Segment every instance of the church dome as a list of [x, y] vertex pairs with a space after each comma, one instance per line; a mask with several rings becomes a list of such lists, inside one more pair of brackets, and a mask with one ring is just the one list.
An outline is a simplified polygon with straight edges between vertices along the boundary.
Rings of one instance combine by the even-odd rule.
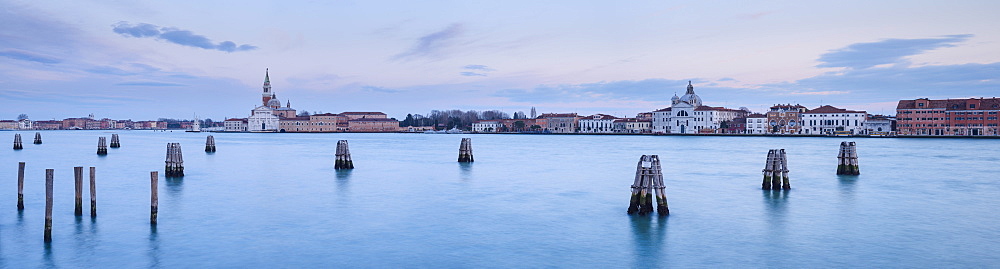
[[281, 107], [280, 101], [278, 99], [274, 98], [272, 99], [271, 99], [267, 102], [267, 106], [270, 107]]
[[685, 94], [679, 98], [679, 101], [685, 102], [694, 106], [697, 107], [702, 105], [702, 101], [698, 95], [694, 93], [693, 86], [689, 80], [689, 84], [687, 88], [686, 94]]

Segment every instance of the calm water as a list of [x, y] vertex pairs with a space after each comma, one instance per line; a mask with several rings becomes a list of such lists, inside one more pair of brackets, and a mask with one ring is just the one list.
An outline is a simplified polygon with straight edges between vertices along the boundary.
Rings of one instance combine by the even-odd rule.
[[[0, 132], [3, 147], [0, 154], [0, 267], [126, 268], [309, 267], [655, 267], [1000, 267], [1000, 140], [936, 139], [857, 139], [862, 176], [835, 176], [839, 138], [693, 137], [515, 135], [336, 134], [215, 134], [219, 152], [204, 154], [205, 133], [118, 131], [123, 148], [111, 149], [106, 157], [95, 156], [97, 137], [112, 133], [95, 131], [43, 132], [44, 145], [31, 145], [34, 132], [22, 132], [25, 150], [10, 150], [13, 132]], [[671, 216], [664, 218], [625, 215], [636, 162], [641, 154], [659, 154], [663, 163]], [[149, 226], [149, 171], [162, 171], [167, 142], [182, 142], [187, 176], [182, 179], [159, 179], [159, 226]], [[72, 166], [97, 166], [98, 218], [90, 219], [86, 192], [84, 217], [73, 216]], [[761, 171], [768, 148], [786, 148], [793, 190], [781, 192], [760, 191]], [[43, 244], [44, 168], [56, 168], [53, 243]], [[356, 169], [342, 173], [333, 169], [335, 143], [340, 139], [348, 139]], [[16, 162], [27, 162], [24, 212], [16, 211]], [[461, 137], [472, 137], [476, 163], [465, 165], [455, 162]]]

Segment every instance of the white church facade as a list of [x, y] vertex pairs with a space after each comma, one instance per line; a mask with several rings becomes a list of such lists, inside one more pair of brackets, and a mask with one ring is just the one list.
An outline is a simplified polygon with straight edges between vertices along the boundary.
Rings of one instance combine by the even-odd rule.
[[672, 103], [670, 107], [653, 111], [652, 128], [652, 133], [679, 134], [719, 133], [725, 123], [746, 115], [746, 111], [717, 107], [704, 106], [700, 97], [694, 92], [694, 88], [690, 81], [685, 94], [679, 97], [675, 94], [671, 99]]

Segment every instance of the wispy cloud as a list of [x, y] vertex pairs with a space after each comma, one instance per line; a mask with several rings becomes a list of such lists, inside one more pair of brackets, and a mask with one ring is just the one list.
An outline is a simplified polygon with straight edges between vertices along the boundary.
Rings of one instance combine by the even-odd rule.
[[844, 48], [832, 51], [822, 55], [818, 59], [821, 63], [816, 67], [845, 67], [855, 69], [863, 69], [885, 64], [892, 64], [905, 63], [904, 57], [920, 54], [923, 52], [945, 47], [953, 47], [955, 43], [963, 42], [974, 36], [970, 34], [964, 34], [962, 35], [949, 35], [938, 38], [916, 39], [889, 39], [877, 42], [852, 44]]
[[452, 41], [464, 33], [464, 25], [457, 23], [450, 25], [439, 31], [420, 37], [412, 47], [408, 50], [393, 56], [393, 60], [403, 60], [421, 57], [440, 57], [443, 53], [443, 49], [451, 45]]
[[465, 70], [474, 70], [472, 71], [464, 71], [459, 73], [460, 75], [465, 76], [488, 76], [489, 71], [490, 72], [495, 71], [495, 70], [485, 65], [467, 65], [462, 68]]
[[467, 72], [460, 72], [460, 75], [465, 76], [487, 76], [487, 74], [483, 73], [469, 72], [465, 71]]
[[789, 94], [792, 95], [831, 95], [846, 94], [851, 93], [848, 91], [798, 91], [794, 92], [790, 92]]
[[257, 49], [257, 47], [249, 44], [238, 45], [231, 41], [224, 41], [215, 43], [205, 36], [195, 34], [191, 31], [170, 27], [161, 27], [146, 23], [139, 23], [134, 25], [124, 21], [113, 24], [113, 32], [117, 33], [123, 36], [139, 38], [153, 38], [185, 46], [229, 52], [245, 51]]
[[396, 93], [401, 91], [399, 90], [386, 88], [382, 87], [372, 86], [363, 86], [362, 85], [361, 90], [368, 92], [381, 93]]
[[162, 87], [185, 86], [184, 84], [170, 83], [166, 82], [144, 81], [137, 81], [133, 82], [127, 82], [117, 83], [114, 85], [123, 86], [141, 86]]
[[46, 64], [54, 64], [62, 62], [62, 60], [55, 58], [26, 51], [11, 49], [0, 51], [0, 56], [18, 60], [36, 62]]

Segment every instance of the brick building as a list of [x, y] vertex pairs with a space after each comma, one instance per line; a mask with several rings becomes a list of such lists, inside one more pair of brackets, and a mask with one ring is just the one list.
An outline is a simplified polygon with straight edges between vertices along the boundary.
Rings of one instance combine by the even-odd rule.
[[1000, 99], [995, 98], [981, 98], [932, 100], [925, 98], [910, 100], [900, 100], [897, 106], [897, 134], [902, 135], [932, 135], [939, 136], [943, 135], [994, 136], [998, 135], [998, 112], [1000, 112]]

